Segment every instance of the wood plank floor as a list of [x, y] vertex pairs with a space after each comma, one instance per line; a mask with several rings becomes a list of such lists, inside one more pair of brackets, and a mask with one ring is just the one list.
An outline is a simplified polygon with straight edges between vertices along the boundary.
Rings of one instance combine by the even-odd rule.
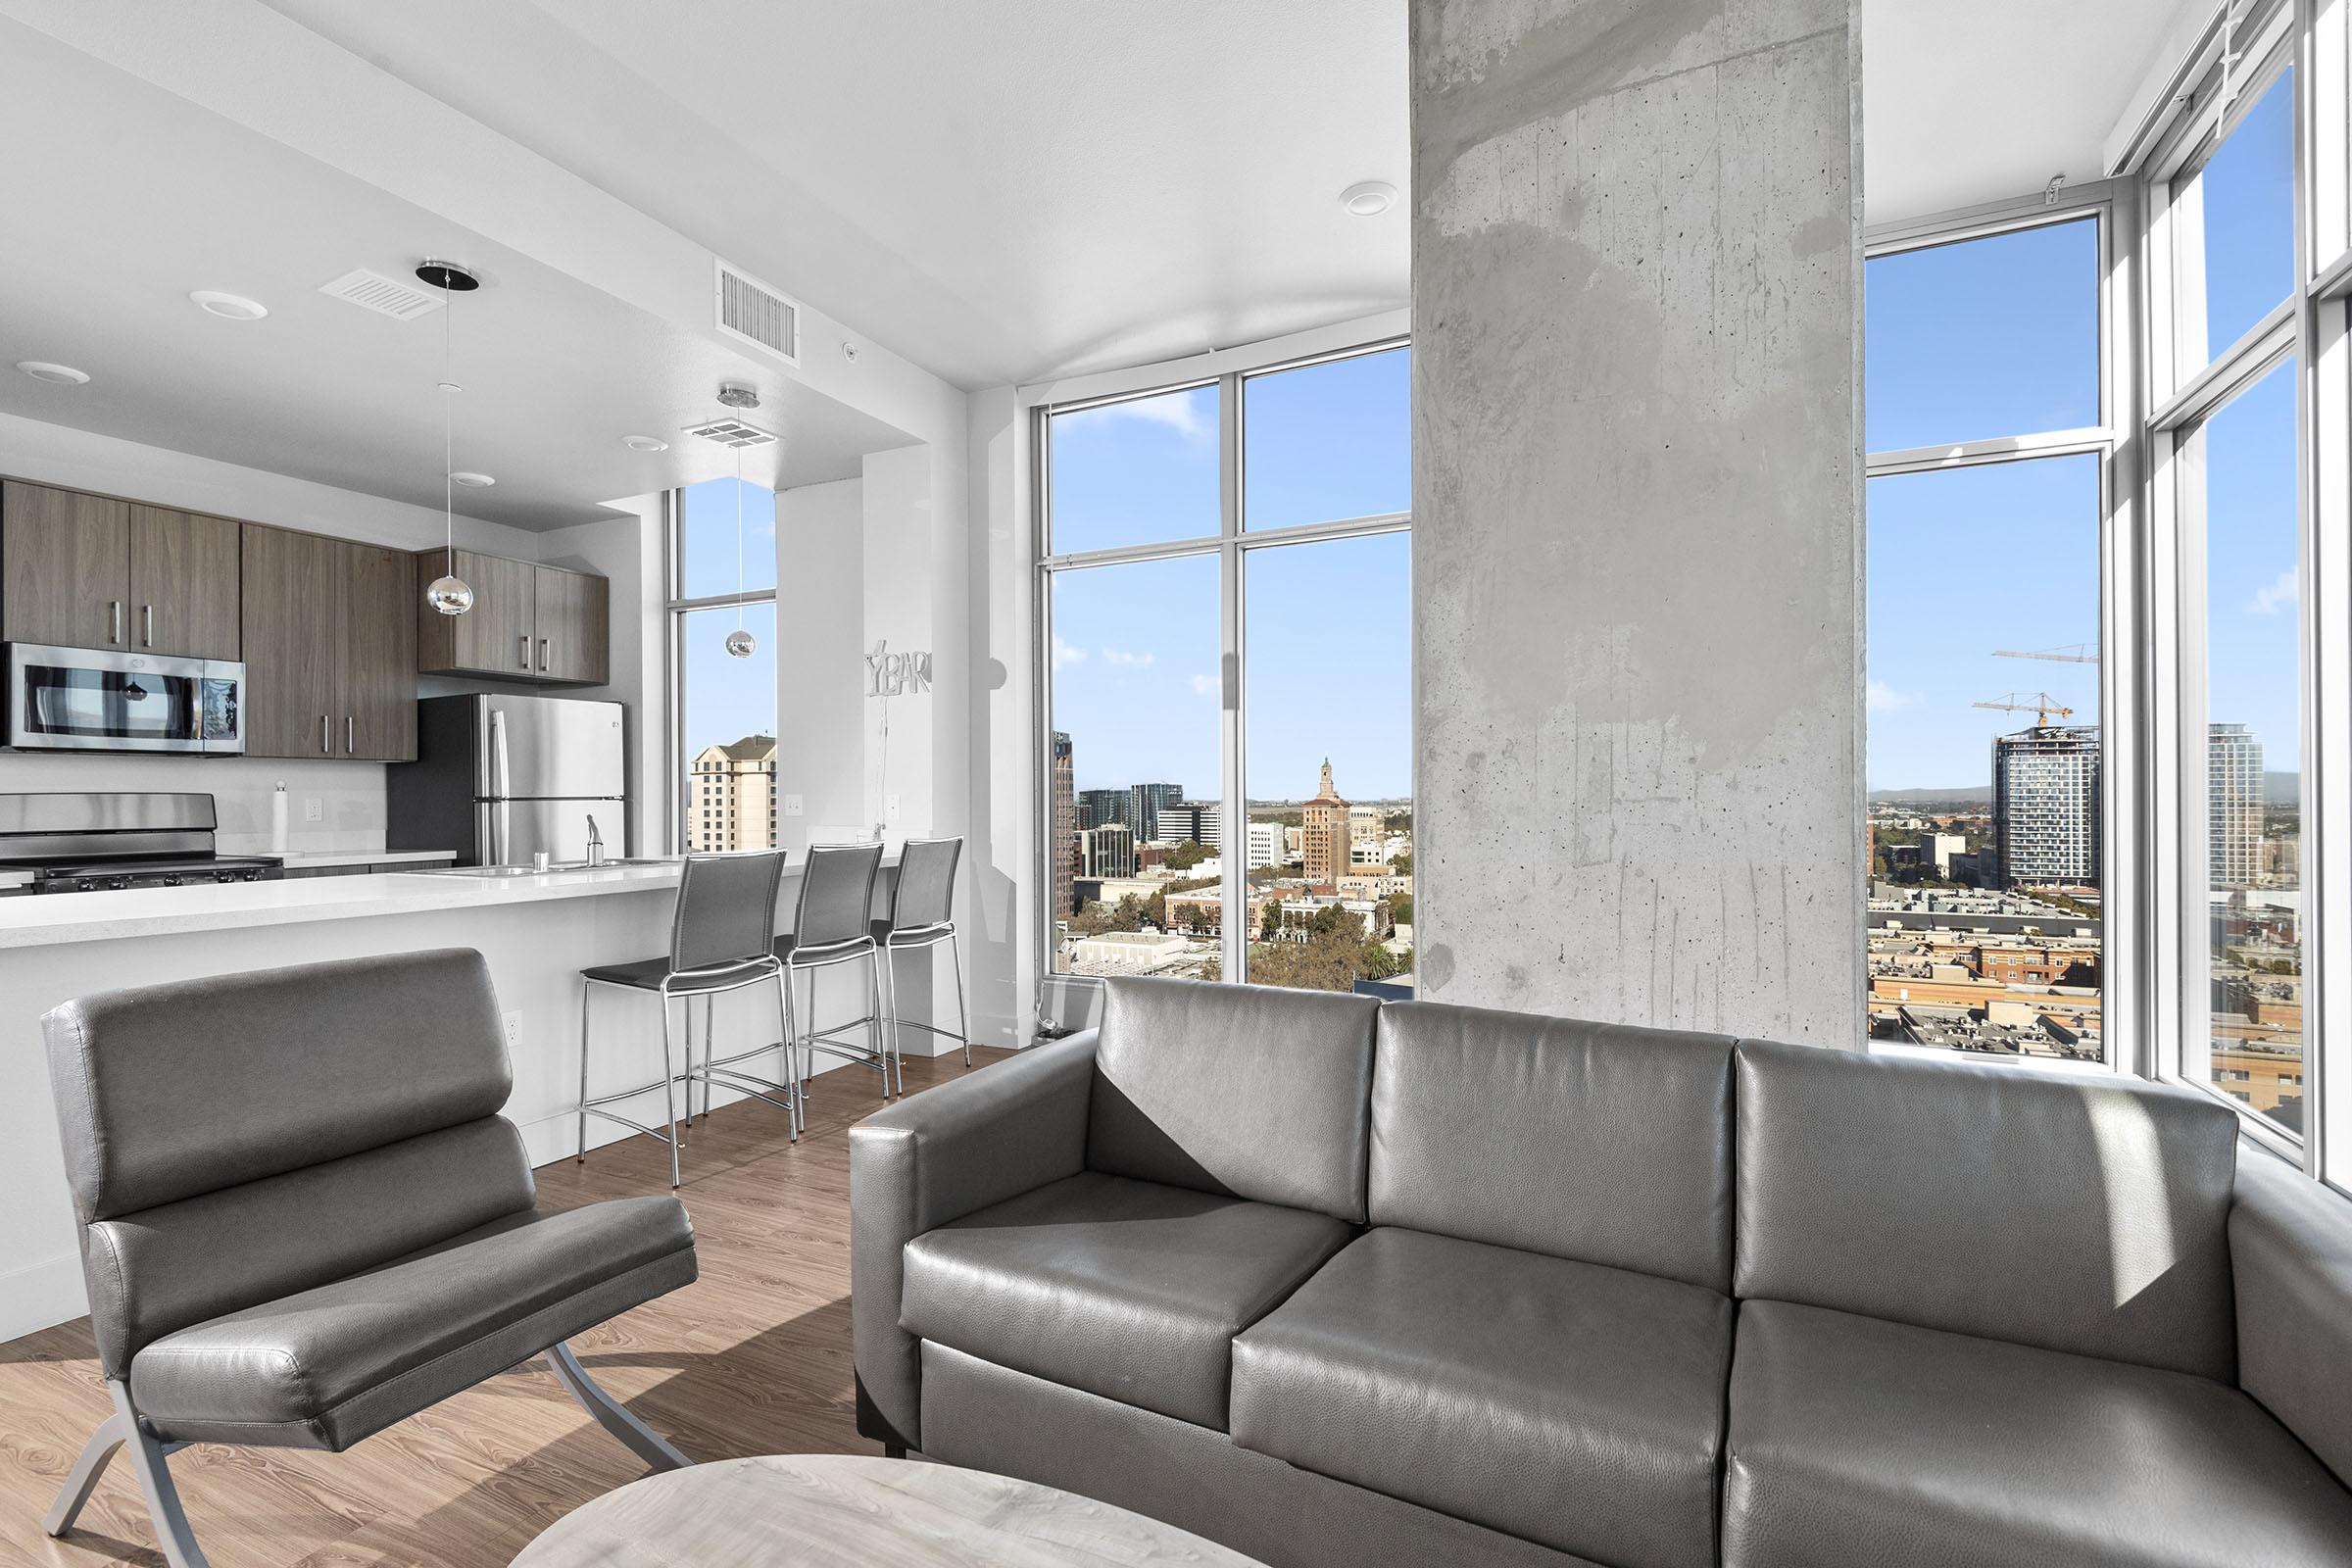
[[[698, 1235], [699, 1281], [572, 1342], [592, 1374], [695, 1460], [767, 1453], [878, 1450], [855, 1433], [849, 1309], [848, 1127], [880, 1103], [861, 1072], [835, 1071], [818, 1078], [803, 1142], [788, 1143], [783, 1113], [753, 1100], [717, 1110], [686, 1139], [683, 1191]], [[496, 1568], [572, 1507], [645, 1473], [634, 1457], [591, 1422], [536, 1362], [425, 1411], [341, 1453], [202, 1446], [174, 1454], [171, 1464], [198, 1539], [217, 1568], [349, 1568], [363, 1564], [416, 1564], [430, 1568]], [[0, 1345], [0, 1564], [66, 1568], [163, 1563], [127, 1467], [118, 1458], [67, 1539], [46, 1538], [39, 1523], [88, 1434], [110, 1412], [86, 1319]], [[544, 1207], [667, 1191], [664, 1146], [638, 1137], [538, 1172]], [[962, 1074], [959, 1057], [907, 1059], [907, 1093]], [[1007, 1052], [974, 1051], [974, 1070]]]

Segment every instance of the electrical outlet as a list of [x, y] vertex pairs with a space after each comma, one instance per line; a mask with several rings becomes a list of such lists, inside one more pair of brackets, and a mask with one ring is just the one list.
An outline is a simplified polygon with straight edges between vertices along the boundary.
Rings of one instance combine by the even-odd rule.
[[503, 1016], [506, 1044], [511, 1052], [519, 1049], [522, 1017], [520, 1011], [506, 1011]]
[[885, 801], [885, 814], [888, 819], [895, 820], [899, 817], [901, 810], [901, 797], [897, 794], [887, 794]]
[[318, 822], [323, 820], [323, 799], [317, 796], [309, 796], [304, 798], [304, 821], [309, 822]]
[[799, 794], [786, 794], [783, 799], [783, 814], [789, 817], [797, 817], [804, 814], [804, 797]]

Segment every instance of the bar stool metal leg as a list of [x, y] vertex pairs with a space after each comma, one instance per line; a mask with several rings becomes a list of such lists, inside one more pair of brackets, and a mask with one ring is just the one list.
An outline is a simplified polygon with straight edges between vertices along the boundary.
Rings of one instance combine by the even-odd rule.
[[585, 1130], [588, 1113], [588, 1075], [590, 996], [594, 983], [583, 977], [581, 981], [580, 1048], [580, 1087], [577, 1116], [577, 1144], [574, 1162], [585, 1163]]
[[662, 994], [664, 1101], [671, 1179], [670, 1186], [674, 1190], [681, 1186], [680, 1130], [677, 1114], [677, 1076], [673, 1058], [670, 997], [665, 989]]
[[951, 952], [956, 993], [958, 1008], [958, 1037], [961, 1045], [963, 1065], [966, 1069], [971, 1066], [968, 1012], [968, 1006], [960, 961], [960, 948], [955, 931], [952, 926], [946, 942]]
[[[895, 950], [887, 942], [877, 945], [874, 962], [875, 986], [877, 993], [877, 1005], [892, 1054], [896, 1053], [900, 1036], [897, 1001], [898, 978], [895, 960]], [[885, 1056], [885, 1096], [890, 1095], [889, 1057]], [[901, 1073], [901, 1092], [903, 1092], [903, 1067]]]
[[782, 1057], [782, 1068], [778, 1080], [790, 1086], [788, 1097], [788, 1135], [791, 1142], [797, 1143], [804, 1121], [802, 1088], [794, 1062], [790, 999], [786, 973], [781, 969], [776, 973], [779, 1028], [779, 1047]]

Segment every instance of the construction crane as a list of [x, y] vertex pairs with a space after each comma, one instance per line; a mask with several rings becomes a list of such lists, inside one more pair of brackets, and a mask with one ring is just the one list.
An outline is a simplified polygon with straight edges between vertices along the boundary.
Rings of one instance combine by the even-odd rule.
[[2042, 651], [2025, 651], [2003, 650], [1995, 651], [1993, 657], [2039, 660], [2039, 661], [2078, 663], [2097, 663], [2099, 660], [2097, 653], [2089, 651], [2088, 644], [2076, 644], [2057, 649]]
[[2064, 706], [2045, 692], [2034, 692], [2033, 701], [2023, 702], [2017, 701], [2021, 694], [2012, 692], [2004, 700], [1995, 702], [1981, 701], [1971, 705], [1977, 709], [2010, 711], [2034, 711], [2037, 714], [2036, 727], [2047, 727], [2053, 715], [2062, 718], [2071, 717], [2074, 711], [2071, 708]]

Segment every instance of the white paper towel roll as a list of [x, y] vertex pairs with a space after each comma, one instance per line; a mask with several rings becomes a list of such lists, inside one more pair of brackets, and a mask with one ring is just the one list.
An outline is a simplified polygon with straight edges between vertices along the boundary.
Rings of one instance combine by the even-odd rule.
[[288, 814], [289, 806], [286, 786], [282, 780], [274, 785], [271, 800], [270, 853], [283, 856], [288, 850], [289, 819]]

